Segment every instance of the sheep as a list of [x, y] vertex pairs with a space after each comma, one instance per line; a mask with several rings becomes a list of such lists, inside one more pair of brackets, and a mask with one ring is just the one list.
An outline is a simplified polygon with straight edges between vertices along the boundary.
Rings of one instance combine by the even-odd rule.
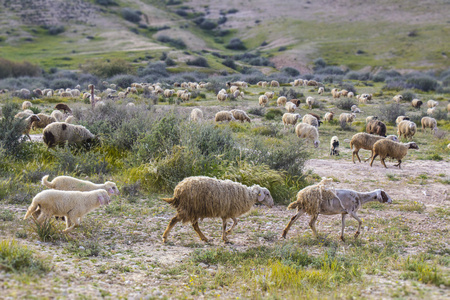
[[336, 98], [340, 98], [341, 95], [337, 88], [333, 88], [331, 91], [332, 97], [336, 99]]
[[[322, 194], [320, 198], [322, 199], [320, 208], [317, 209], [310, 212], [308, 208], [312, 205], [307, 203], [312, 201], [310, 199], [300, 195], [301, 200], [291, 203], [287, 208], [297, 208], [297, 213], [290, 221], [283, 231], [282, 237], [285, 238], [289, 229], [296, 220], [305, 212], [312, 216], [309, 225], [317, 237], [317, 233], [315, 229], [315, 223], [319, 214], [329, 215], [338, 214], [342, 214], [342, 226], [340, 239], [345, 242], [344, 234], [345, 220], [348, 214], [358, 221], [359, 224], [358, 229], [355, 234], [355, 238], [358, 237], [361, 231], [362, 222], [356, 213], [360, 209], [362, 205], [368, 202], [375, 201], [391, 204], [393, 199], [382, 189], [378, 189], [368, 192], [359, 192], [348, 189], [335, 189], [334, 192], [336, 196], [328, 195], [328, 201]], [[304, 206], [307, 209], [303, 209]]]
[[267, 96], [265, 95], [261, 95], [259, 98], [259, 105], [263, 107], [265, 107], [267, 105], [268, 101], [269, 101]]
[[234, 121], [236, 120], [231, 112], [227, 111], [220, 111], [215, 114], [215, 122], [228, 121]]
[[297, 107], [294, 103], [290, 102], [287, 102], [285, 106], [286, 110], [291, 113], [293, 113]]
[[319, 87], [318, 92], [319, 95], [322, 95], [324, 92], [324, 87]]
[[422, 131], [425, 132], [425, 128], [430, 128], [430, 133], [437, 130], [437, 123], [436, 119], [429, 117], [424, 117], [421, 119]]
[[340, 122], [352, 123], [355, 119], [356, 118], [356, 114], [352, 113], [351, 114], [349, 113], [341, 113], [339, 118]]
[[295, 132], [298, 137], [303, 138], [307, 138], [308, 140], [312, 140], [315, 148], [319, 146], [320, 141], [319, 140], [319, 133], [317, 129], [317, 128], [311, 125], [303, 123], [299, 123], [295, 128]]
[[31, 106], [32, 108], [32, 103], [29, 101], [24, 101], [22, 104], [22, 110], [25, 110], [30, 108]]
[[334, 116], [334, 112], [327, 112], [324, 117], [324, 120], [329, 122], [329, 121], [333, 120]]
[[48, 125], [52, 123], [57, 122], [57, 119], [54, 117], [47, 115], [43, 113], [40, 113], [36, 115], [39, 117], [40, 121], [37, 121], [33, 122], [32, 127], [34, 129], [40, 128], [44, 128]]
[[346, 97], [347, 97], [347, 96], [349, 92], [346, 90], [344, 89], [340, 91], [341, 96]]
[[29, 134], [30, 131], [33, 123], [35, 122], [39, 122], [40, 120], [39, 116], [34, 114], [33, 114], [24, 119], [24, 121], [26, 125], [23, 134], [25, 134], [29, 139], [31, 142], [31, 138]]
[[293, 125], [295, 129], [295, 126], [298, 120], [301, 116], [300, 114], [285, 113], [282, 117], [282, 121], [284, 126], [284, 130], [286, 130], [286, 125]]
[[58, 110], [54, 110], [51, 114], [50, 117], [53, 117], [56, 121], [60, 122], [64, 120], [65, 118], [65, 117], [62, 112]]
[[366, 124], [373, 120], [378, 120], [378, 116], [370, 116], [366, 117]]
[[293, 83], [293, 86], [298, 86], [303, 85], [303, 79], [295, 79]]
[[306, 85], [309, 86], [319, 86], [319, 82], [318, 82], [314, 80], [311, 80], [307, 81]]
[[219, 92], [217, 95], [217, 100], [222, 101], [223, 101], [227, 100], [228, 96], [228, 94], [226, 93]]
[[181, 98], [184, 93], [188, 93], [188, 90], [179, 90], [176, 92], [177, 98], [181, 99]]
[[404, 120], [410, 120], [410, 118], [406, 116], [398, 116], [396, 120], [397, 127], [398, 125], [398, 124]]
[[433, 115], [436, 110], [436, 107], [432, 107], [434, 108], [428, 108], [427, 111], [428, 116], [429, 115]]
[[181, 95], [181, 100], [184, 102], [186, 102], [190, 100], [191, 94], [190, 92], [186, 92]]
[[314, 116], [309, 114], [307, 114], [303, 116], [302, 121], [303, 123], [311, 125], [317, 128], [319, 127], [319, 123], [318, 119]]
[[287, 98], [284, 96], [280, 96], [277, 100], [277, 106], [285, 106], [287, 101]]
[[418, 99], [413, 99], [411, 103], [414, 108], [420, 109], [421, 105], [422, 107], [423, 102]]
[[384, 160], [387, 157], [393, 158], [398, 160], [398, 164], [394, 165], [399, 167], [401, 170], [401, 161], [406, 154], [408, 149], [414, 149], [419, 150], [418, 146], [415, 142], [403, 143], [395, 142], [391, 140], [387, 139], [383, 139], [376, 142], [373, 146], [373, 152], [372, 159], [369, 165], [372, 167], [373, 162], [376, 157], [379, 156], [382, 164], [386, 169], [387, 167]]
[[75, 117], [71, 115], [72, 116], [68, 116], [64, 121], [66, 123], [73, 123], [77, 120], [76, 119]]
[[265, 92], [264, 96], [265, 95], [268, 99], [273, 99], [274, 95], [274, 92], [272, 91], [270, 92]]
[[26, 219], [40, 210], [40, 213], [36, 220], [39, 223], [53, 216], [64, 216], [66, 220], [66, 227], [63, 232], [67, 233], [68, 232], [80, 224], [84, 215], [99, 207], [110, 203], [110, 198], [107, 192], [102, 189], [90, 191], [89, 192], [73, 191], [49, 190], [45, 190], [37, 194], [33, 199], [31, 204], [28, 209], [24, 219]]
[[382, 122], [378, 120], [373, 120], [366, 124], [366, 132], [370, 134], [375, 134], [384, 137], [386, 137], [386, 125]]
[[69, 106], [63, 103], [59, 103], [55, 105], [54, 109], [59, 110], [63, 110], [65, 114], [66, 113], [72, 114], [72, 110], [69, 107]]
[[[352, 152], [352, 160], [354, 164], [355, 162], [355, 155], [358, 159], [360, 163], [362, 161], [361, 160], [358, 153], [360, 149], [370, 150], [373, 154], [373, 145], [378, 141], [382, 139], [384, 139], [384, 137], [365, 133], [358, 133], [354, 135], [353, 136], [350, 142], [350, 148], [353, 149]], [[386, 139], [390, 139], [394, 141], [398, 141], [398, 139], [395, 135], [391, 135], [386, 137]]]
[[295, 104], [297, 106], [295, 107], [299, 107], [301, 103], [301, 100], [299, 99], [292, 99], [288, 101], [291, 102]]
[[435, 107], [440, 103], [434, 100], [428, 100], [427, 103], [427, 107], [429, 108], [433, 108]]
[[41, 184], [51, 189], [67, 191], [91, 191], [95, 190], [102, 189], [106, 191], [112, 195], [120, 193], [115, 183], [110, 181], [106, 181], [105, 183], [101, 184], [96, 184], [89, 181], [83, 180], [68, 176], [61, 176], [55, 177], [50, 183], [48, 180], [49, 174], [42, 177]]
[[352, 92], [348, 92], [347, 97], [349, 98], [353, 98], [354, 97], [354, 93]]
[[235, 98], [241, 97], [243, 100], [244, 94], [244, 92], [239, 92], [241, 91], [237, 90], [232, 94], [233, 98], [237, 99]]
[[335, 155], [339, 156], [339, 140], [337, 136], [333, 136], [330, 141], [330, 156]]
[[270, 86], [273, 87], [280, 87], [280, 83], [278, 81], [274, 80], [273, 79], [270, 83]]
[[397, 134], [400, 139], [402, 135], [406, 138], [410, 139], [411, 140], [414, 135], [415, 134], [417, 129], [415, 123], [408, 120], [403, 120], [405, 121], [401, 121], [398, 125], [398, 129]]
[[63, 144], [67, 142], [70, 144], [82, 143], [88, 145], [98, 140], [98, 138], [94, 135], [87, 129], [83, 126], [79, 125], [75, 125], [63, 122], [55, 122], [45, 127], [43, 133], [43, 140], [49, 149], [54, 146], [59, 144]]
[[306, 99], [306, 103], [309, 107], [309, 109], [313, 109], [312, 108], [315, 103], [315, 99], [312, 97], [307, 97]]
[[13, 117], [17, 118], [26, 118], [34, 114], [34, 112], [29, 109], [26, 109], [26, 110], [19, 112]]
[[396, 95], [393, 97], [393, 101], [394, 101], [398, 104], [403, 100], [403, 96], [401, 95]]
[[237, 109], [234, 109], [230, 111], [235, 119], [241, 121], [243, 123], [245, 121], [251, 123], [251, 119], [250, 118], [245, 111]]
[[193, 122], [198, 122], [202, 120], [203, 118], [203, 114], [202, 110], [198, 108], [194, 108], [191, 112], [190, 117], [190, 121]]
[[447, 112], [449, 112], [450, 114], [450, 103], [448, 103], [447, 106]]
[[165, 89], [163, 93], [164, 97], [167, 98], [171, 98], [175, 92], [175, 90], [171, 89]]
[[[163, 243], [167, 242], [168, 234], [175, 224], [182, 220], [183, 223], [190, 222], [202, 241], [208, 241], [201, 231], [198, 225], [198, 219], [209, 218], [221, 218], [223, 223], [222, 230], [222, 239], [225, 243], [229, 243], [228, 236], [237, 223], [237, 217], [249, 211], [255, 203], [262, 203], [269, 207], [274, 205], [273, 199], [268, 189], [257, 185], [249, 187], [237, 182], [229, 180], [220, 180], [204, 176], [192, 176], [184, 179], [178, 183], [174, 190], [174, 194], [172, 198], [165, 198], [161, 199], [168, 203], [177, 210], [177, 214], [172, 218], [162, 236]], [[226, 229], [226, 222], [230, 217], [234, 223], [228, 231]]]
[[358, 105], [352, 105], [351, 107], [351, 111], [354, 113], [359, 113], [363, 112], [356, 106]]
[[234, 85], [230, 87], [230, 93], [232, 93], [233, 95], [234, 92], [239, 90], [239, 87], [238, 86], [234, 86]]

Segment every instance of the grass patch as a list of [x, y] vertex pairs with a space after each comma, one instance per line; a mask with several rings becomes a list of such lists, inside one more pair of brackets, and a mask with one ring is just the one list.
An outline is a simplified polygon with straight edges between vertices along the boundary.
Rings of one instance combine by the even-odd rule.
[[2, 240], [0, 243], [0, 269], [7, 272], [20, 273], [24, 273], [28, 275], [32, 275], [41, 274], [48, 272], [49, 268], [43, 260], [36, 257], [35, 256], [32, 251], [25, 246], [20, 245], [17, 241], [13, 240]]

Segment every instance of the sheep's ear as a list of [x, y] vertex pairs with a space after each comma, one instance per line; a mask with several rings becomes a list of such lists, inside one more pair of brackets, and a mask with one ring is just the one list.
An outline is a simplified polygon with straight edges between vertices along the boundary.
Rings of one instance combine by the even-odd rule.
[[114, 188], [109, 188], [108, 191], [108, 193], [113, 194], [115, 193], [113, 189]]
[[98, 194], [98, 200], [100, 204], [100, 205], [104, 205], [105, 203], [105, 201], [102, 195], [100, 194]]
[[262, 202], [264, 199], [266, 195], [264, 190], [260, 189], [259, 188], [258, 195], [258, 202]]

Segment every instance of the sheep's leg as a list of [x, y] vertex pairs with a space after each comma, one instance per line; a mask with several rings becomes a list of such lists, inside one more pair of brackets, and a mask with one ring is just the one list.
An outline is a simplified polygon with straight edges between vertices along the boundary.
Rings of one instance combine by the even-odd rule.
[[172, 218], [167, 227], [164, 233], [163, 234], [162, 238], [164, 243], [167, 241], [167, 237], [170, 231], [176, 224], [177, 223], [181, 220], [177, 214], [176, 216]]
[[44, 220], [45, 220], [50, 217], [50, 215], [49, 217], [46, 213], [42, 212], [41, 213], [36, 220], [37, 223], [42, 224]]
[[400, 167], [399, 168], [400, 170], [401, 168], [400, 164], [401, 166], [401, 160], [398, 160], [398, 164], [393, 165], [396, 166]]
[[372, 154], [372, 159], [370, 163], [371, 168], [374, 160], [378, 155], [379, 154], [374, 154], [373, 156]]
[[233, 223], [230, 229], [226, 231], [227, 235], [230, 234], [233, 229], [237, 224], [237, 219], [233, 217], [232, 216]]
[[345, 220], [347, 215], [348, 214], [344, 213], [342, 215], [342, 224], [341, 237], [340, 237], [343, 242], [345, 242], [344, 234], [345, 224]]
[[[356, 152], [352, 152], [355, 154], [361, 164], [361, 160], [360, 157], [358, 153], [358, 151], [354, 151]], [[355, 163], [354, 160], [353, 162]]]
[[315, 226], [315, 222], [317, 221], [318, 215], [313, 215], [315, 216], [312, 216], [310, 221], [309, 224], [309, 225], [313, 232], [313, 234], [315, 237], [319, 237], [318, 236]]
[[196, 221], [192, 223], [192, 225], [194, 229], [197, 233], [202, 241], [208, 242], [208, 240], [203, 234], [200, 229], [198, 224], [198, 220], [196, 220]]
[[223, 227], [222, 234], [222, 239], [225, 243], [229, 243], [229, 241], [227, 237], [227, 233], [226, 229], [227, 223], [227, 218], [222, 218], [223, 224], [222, 229]]
[[284, 238], [286, 238], [286, 236], [290, 228], [295, 221], [302, 215], [303, 215], [304, 211], [300, 209], [296, 215], [292, 217], [290, 221], [283, 231], [282, 236]]
[[355, 238], [357, 238], [359, 236], [362, 224], [362, 223], [361, 219], [357, 216], [355, 212], [350, 212], [351, 216], [357, 220], [359, 224], [357, 232], [355, 234]]
[[384, 167], [387, 168], [386, 164], [385, 163], [385, 158], [380, 157], [381, 162]]
[[365, 159], [364, 161], [366, 162], [371, 159], [373, 155], [373, 151], [371, 151], [371, 156]]

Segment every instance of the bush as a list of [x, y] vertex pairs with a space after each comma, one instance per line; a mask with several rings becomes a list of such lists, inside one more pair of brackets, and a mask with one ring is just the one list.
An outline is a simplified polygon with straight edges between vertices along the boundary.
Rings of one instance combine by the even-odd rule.
[[168, 43], [171, 46], [180, 49], [185, 49], [186, 47], [186, 45], [183, 40], [179, 39], [173, 39], [168, 36], [164, 35], [161, 35], [157, 37], [157, 41], [164, 43]]
[[235, 63], [235, 61], [231, 58], [229, 57], [225, 59], [222, 63], [224, 65], [232, 69], [236, 70], [237, 66]]
[[433, 78], [428, 76], [423, 76], [419, 77], [409, 78], [407, 81], [408, 84], [410, 84], [412, 88], [420, 89], [421, 90], [427, 92], [436, 90], [439, 86], [438, 82]]
[[319, 58], [314, 61], [314, 68], [313, 66], [314, 71], [316, 71], [323, 68], [327, 66], [327, 65], [324, 59], [320, 58]]
[[192, 60], [189, 60], [185, 63], [188, 65], [190, 65], [202, 67], [209, 67], [208, 61], [203, 57], [198, 57]]
[[129, 8], [123, 8], [121, 11], [121, 16], [126, 20], [130, 22], [137, 23], [139, 23], [141, 19], [141, 16], [142, 12]]
[[357, 103], [352, 99], [350, 98], [341, 98], [336, 102], [336, 106], [340, 109], [345, 110], [351, 110], [351, 107]]
[[116, 58], [111, 60], [102, 60], [98, 59], [94, 60], [88, 60], [81, 68], [84, 72], [93, 74], [100, 77], [104, 78], [108, 78], [120, 74], [128, 74], [133, 72], [132, 64], [124, 59]]
[[117, 87], [124, 88], [130, 87], [132, 83], [136, 82], [138, 78], [132, 75], [116, 75], [109, 79], [111, 82], [117, 85]]
[[143, 77], [147, 75], [151, 75], [156, 78], [156, 81], [158, 81], [158, 78], [162, 77], [166, 77], [170, 76], [166, 69], [166, 64], [163, 62], [157, 62], [155, 63], [150, 63], [144, 68], [139, 68], [137, 72], [137, 74], [141, 77]]
[[281, 70], [282, 72], [287, 74], [288, 75], [293, 77], [301, 75], [300, 74], [300, 73], [297, 69], [290, 67], [286, 67]]
[[10, 77], [36, 76], [39, 76], [43, 71], [36, 65], [32, 64], [28, 61], [18, 62], [13, 62], [4, 58], [0, 58], [0, 79]]
[[204, 21], [199, 24], [200, 29], [209, 30], [215, 29], [218, 25], [217, 23], [211, 20], [207, 19], [205, 19]]
[[95, 0], [95, 3], [99, 5], [106, 6], [117, 6], [117, 3], [113, 0]]
[[169, 57], [167, 57], [167, 59], [165, 61], [166, 66], [174, 66], [178, 64], [174, 61], [174, 60]]
[[335, 66], [329, 66], [321, 68], [316, 71], [316, 74], [327, 74], [338, 75], [342, 75], [346, 73], [340, 68]]
[[247, 49], [242, 41], [238, 38], [234, 38], [232, 39], [231, 39], [226, 47], [227, 49], [236, 50], [245, 50]]
[[49, 268], [44, 261], [41, 260], [34, 257], [33, 252], [25, 246], [20, 245], [14, 240], [2, 240], [0, 243], [0, 265], [2, 266], [2, 270], [6, 272], [21, 273], [28, 274], [32, 275], [45, 273], [49, 271]]
[[380, 118], [384, 121], [394, 124], [398, 116], [405, 115], [406, 113], [404, 108], [402, 108], [400, 104], [394, 103], [393, 104], [381, 106], [380, 109]]
[[22, 138], [22, 134], [26, 127], [26, 123], [20, 119], [14, 117], [19, 108], [19, 105], [8, 102], [3, 106], [2, 111], [3, 117], [0, 121], [0, 146], [5, 152], [5, 154], [18, 154], [22, 148], [25, 138]]
[[402, 93], [403, 99], [405, 101], [411, 102], [412, 100], [416, 98], [416, 94], [410, 91], [407, 91]]
[[63, 88], [64, 89], [68, 88], [72, 88], [76, 86], [76, 81], [66, 78], [59, 78], [52, 80], [49, 85], [53, 89], [59, 89]]
[[279, 97], [280, 96], [284, 96], [288, 99], [286, 100], [297, 99], [304, 97], [304, 94], [295, 90], [296, 89], [290, 88], [288, 89], [284, 87], [278, 92]]
[[340, 85], [340, 88], [343, 89], [347, 90], [348, 92], [352, 92], [356, 95], [357, 94], [356, 90], [353, 85], [354, 84], [348, 83], [344, 83]]
[[185, 17], [189, 16], [188, 15], [187, 11], [183, 9], [178, 9], [174, 12], [180, 16]]
[[268, 120], [272, 120], [276, 119], [280, 120], [284, 113], [282, 110], [278, 109], [271, 109], [273, 108], [269, 109], [268, 110], [264, 117]]

